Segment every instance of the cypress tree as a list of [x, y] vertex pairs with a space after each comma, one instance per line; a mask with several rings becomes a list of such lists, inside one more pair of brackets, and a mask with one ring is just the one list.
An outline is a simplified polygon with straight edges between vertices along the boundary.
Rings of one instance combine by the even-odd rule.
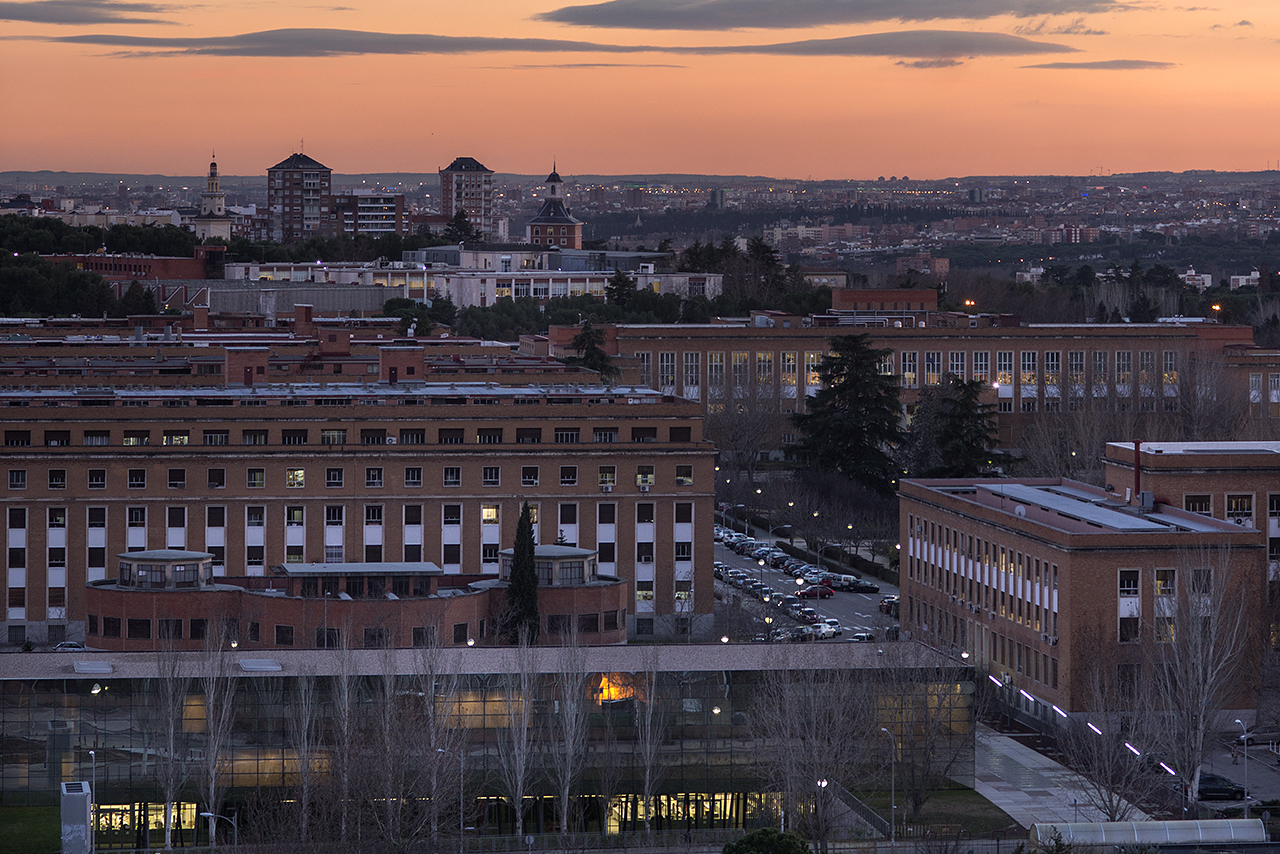
[[517, 527], [511, 573], [507, 590], [508, 612], [506, 622], [506, 636], [509, 643], [518, 644], [524, 634], [530, 644], [536, 643], [539, 634], [538, 587], [535, 553], [535, 544], [529, 505], [524, 503]]

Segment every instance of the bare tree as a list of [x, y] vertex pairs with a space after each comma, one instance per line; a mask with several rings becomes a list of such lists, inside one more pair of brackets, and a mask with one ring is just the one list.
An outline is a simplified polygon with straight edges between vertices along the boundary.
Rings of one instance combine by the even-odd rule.
[[[196, 787], [208, 813], [219, 815], [228, 783], [226, 769], [233, 730], [235, 701], [239, 681], [229, 646], [236, 634], [230, 619], [213, 618], [207, 631], [201, 658], [201, 668], [198, 682], [204, 697], [204, 747], [195, 778]], [[216, 818], [209, 817], [208, 826], [211, 847], [216, 847]]]
[[[338, 665], [336, 674], [330, 678], [330, 701], [331, 755], [335, 758], [331, 765], [329, 785], [336, 803], [339, 841], [348, 841], [351, 828], [351, 799], [353, 762], [358, 734], [358, 709], [361, 698], [361, 687], [353, 652], [349, 644], [350, 626], [345, 624], [340, 630], [336, 657]], [[325, 627], [325, 643], [328, 647], [330, 629]]]
[[191, 679], [187, 672], [190, 664], [185, 655], [177, 651], [171, 639], [164, 637], [159, 640], [161, 650], [156, 656], [156, 677], [150, 681], [150, 708], [147, 716], [152, 725], [156, 762], [155, 776], [164, 801], [164, 849], [171, 849], [174, 818], [174, 805], [183, 786], [187, 783], [190, 773], [187, 754], [189, 740], [185, 731], [184, 720], [187, 698], [191, 685]]
[[911, 820], [917, 819], [925, 803], [959, 771], [973, 754], [974, 739], [972, 685], [963, 675], [963, 667], [925, 662], [915, 655], [917, 648], [906, 644], [885, 647], [886, 667], [880, 669], [877, 697], [878, 718], [890, 732], [897, 754], [897, 762], [893, 763], [898, 787]]
[[1207, 736], [1219, 722], [1220, 714], [1241, 697], [1241, 683], [1250, 684], [1257, 673], [1256, 648], [1248, 643], [1256, 624], [1255, 605], [1245, 593], [1252, 588], [1246, 574], [1254, 570], [1230, 548], [1202, 548], [1181, 550], [1176, 566], [1157, 571], [1156, 625], [1152, 627], [1156, 642], [1150, 645], [1150, 682], [1154, 696], [1159, 699], [1158, 716], [1162, 749], [1193, 799], [1197, 795]]
[[589, 726], [588, 691], [590, 675], [587, 670], [586, 653], [580, 644], [576, 626], [571, 626], [570, 634], [562, 637], [557, 670], [553, 678], [555, 714], [547, 720], [547, 764], [549, 775], [557, 794], [560, 833], [565, 836], [569, 831], [573, 790], [582, 775], [586, 760], [586, 744]]
[[1088, 721], [1072, 720], [1063, 725], [1058, 741], [1069, 766], [1080, 775], [1082, 791], [1088, 804], [1097, 810], [1105, 821], [1127, 821], [1133, 818], [1138, 806], [1155, 791], [1159, 778], [1148, 764], [1138, 761], [1124, 743], [1146, 746], [1156, 737], [1149, 729], [1153, 718], [1144, 712], [1151, 706], [1148, 681], [1124, 679], [1111, 645], [1102, 642], [1101, 628], [1092, 632], [1079, 631], [1075, 641], [1083, 652], [1077, 659], [1084, 667], [1084, 673], [1076, 677], [1074, 685], [1088, 711]]
[[287, 717], [288, 737], [296, 758], [296, 773], [294, 780], [295, 801], [297, 806], [296, 827], [298, 841], [305, 844], [312, 841], [312, 815], [319, 778], [319, 762], [321, 751], [321, 705], [316, 677], [311, 671], [299, 672], [294, 682], [293, 695]]
[[664, 695], [658, 658], [658, 647], [648, 646], [642, 655], [643, 668], [635, 677], [636, 696], [635, 711], [636, 756], [641, 766], [645, 832], [652, 834], [652, 819], [656, 798], [664, 777], [667, 759], [664, 748], [668, 733], [668, 704]]
[[778, 399], [772, 395], [757, 394], [749, 388], [735, 390], [734, 394], [726, 397], [721, 405], [709, 409], [706, 421], [706, 433], [719, 450], [725, 464], [733, 465], [737, 471], [745, 474], [748, 484], [754, 483], [761, 454], [779, 447], [788, 424], [787, 415], [782, 412]]
[[[411, 702], [404, 718], [412, 724], [407, 741], [412, 745], [415, 761], [423, 768], [417, 785], [424, 809], [421, 827], [427, 831], [434, 847], [439, 851], [441, 833], [446, 820], [453, 816], [453, 803], [458, 802], [460, 811], [465, 791], [464, 765], [468, 746], [469, 732], [461, 720], [459, 676], [443, 667], [442, 649], [433, 642], [417, 650], [415, 674], [411, 680], [408, 695]], [[466, 819], [464, 812], [458, 816], [459, 824]]]
[[805, 828], [823, 850], [835, 824], [836, 812], [830, 793], [838, 786], [849, 786], [862, 776], [864, 766], [875, 747], [873, 738], [874, 706], [869, 689], [852, 671], [840, 669], [823, 670], [791, 666], [784, 651], [780, 666], [762, 673], [750, 717], [752, 734], [756, 744], [756, 760], [762, 776], [782, 794], [787, 828]]
[[[630, 690], [630, 683], [624, 681], [622, 674], [600, 674], [600, 689], [599, 693], [602, 723], [594, 748], [596, 756], [596, 794], [599, 802], [600, 830], [602, 834], [607, 832], [612, 803], [619, 791], [624, 770], [622, 746], [618, 737], [617, 708], [619, 704], [634, 703], [634, 692]], [[604, 692], [606, 687], [629, 696], [606, 697]]]
[[534, 651], [528, 633], [522, 631], [512, 651], [514, 655], [514, 669], [502, 676], [505, 712], [504, 726], [497, 732], [497, 782], [499, 790], [515, 812], [516, 836], [524, 835], [524, 801], [530, 790], [535, 770], [535, 751], [537, 747], [533, 723], [539, 681], [534, 665]]

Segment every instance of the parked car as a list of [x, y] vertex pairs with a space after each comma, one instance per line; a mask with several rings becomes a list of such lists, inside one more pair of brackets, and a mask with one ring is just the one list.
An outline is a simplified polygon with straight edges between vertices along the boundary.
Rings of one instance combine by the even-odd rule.
[[1198, 794], [1198, 800], [1245, 800], [1248, 796], [1246, 788], [1222, 776], [1202, 772], [1200, 776]]
[[775, 600], [776, 604], [785, 611], [793, 606], [800, 606], [800, 600], [794, 594], [788, 594], [782, 596]]
[[786, 562], [794, 559], [781, 550], [775, 550], [768, 560], [769, 565], [774, 568], [782, 568]]
[[858, 632], [850, 635], [848, 641], [854, 643], [875, 643], [875, 638], [874, 633], [870, 632]]
[[734, 543], [732, 547], [735, 552], [740, 555], [745, 555], [756, 548], [759, 548], [762, 544], [758, 541], [748, 537]]
[[831, 628], [833, 636], [839, 636], [843, 634], [843, 627], [838, 619], [834, 618], [827, 618], [823, 622]]
[[1258, 726], [1236, 737], [1236, 741], [1250, 745], [1257, 743], [1271, 744], [1280, 742], [1280, 725], [1271, 724]]
[[60, 651], [64, 652], [69, 651], [84, 651], [86, 648], [84, 644], [76, 641], [63, 641], [54, 646], [54, 651]]
[[831, 588], [819, 584], [806, 587], [799, 590], [797, 595], [802, 598], [817, 598], [819, 599], [832, 598], [834, 594]]
[[879, 586], [867, 581], [859, 580], [852, 583], [848, 588], [851, 591], [857, 593], [869, 593], [873, 594], [881, 592]]
[[774, 596], [776, 596], [776, 590], [772, 587], [768, 585], [764, 585], [758, 592], [759, 597], [764, 601], [772, 601]]
[[816, 639], [826, 639], [834, 636], [835, 633], [831, 625], [824, 621], [820, 621], [813, 625]]
[[796, 619], [801, 622], [811, 624], [819, 622], [819, 616], [814, 609], [805, 607], [800, 609], [797, 613]]
[[815, 640], [815, 634], [814, 629], [810, 626], [799, 626], [789, 629], [789, 635], [788, 639], [792, 642], [806, 642]]
[[899, 597], [896, 595], [889, 595], [882, 598], [877, 609], [882, 613], [890, 614], [894, 606], [898, 605]]

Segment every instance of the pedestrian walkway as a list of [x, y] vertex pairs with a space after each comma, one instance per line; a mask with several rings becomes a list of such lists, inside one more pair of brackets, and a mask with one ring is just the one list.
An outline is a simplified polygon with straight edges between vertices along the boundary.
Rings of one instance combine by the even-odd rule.
[[[1023, 828], [1038, 822], [1103, 821], [1105, 817], [1088, 803], [1080, 778], [1074, 771], [1022, 744], [983, 725], [978, 725], [975, 750], [975, 790], [1007, 813]], [[1148, 820], [1146, 813], [1136, 810], [1130, 820]]]

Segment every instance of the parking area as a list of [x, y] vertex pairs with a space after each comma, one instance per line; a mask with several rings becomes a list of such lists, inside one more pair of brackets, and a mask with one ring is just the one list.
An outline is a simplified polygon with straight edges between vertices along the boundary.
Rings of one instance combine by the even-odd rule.
[[774, 546], [775, 538], [743, 544], [726, 529], [717, 528], [716, 561], [716, 584], [722, 599], [755, 618], [756, 631], [750, 639], [764, 641], [879, 642], [897, 637], [896, 588], [877, 579], [828, 572], [798, 559], [791, 559]]

